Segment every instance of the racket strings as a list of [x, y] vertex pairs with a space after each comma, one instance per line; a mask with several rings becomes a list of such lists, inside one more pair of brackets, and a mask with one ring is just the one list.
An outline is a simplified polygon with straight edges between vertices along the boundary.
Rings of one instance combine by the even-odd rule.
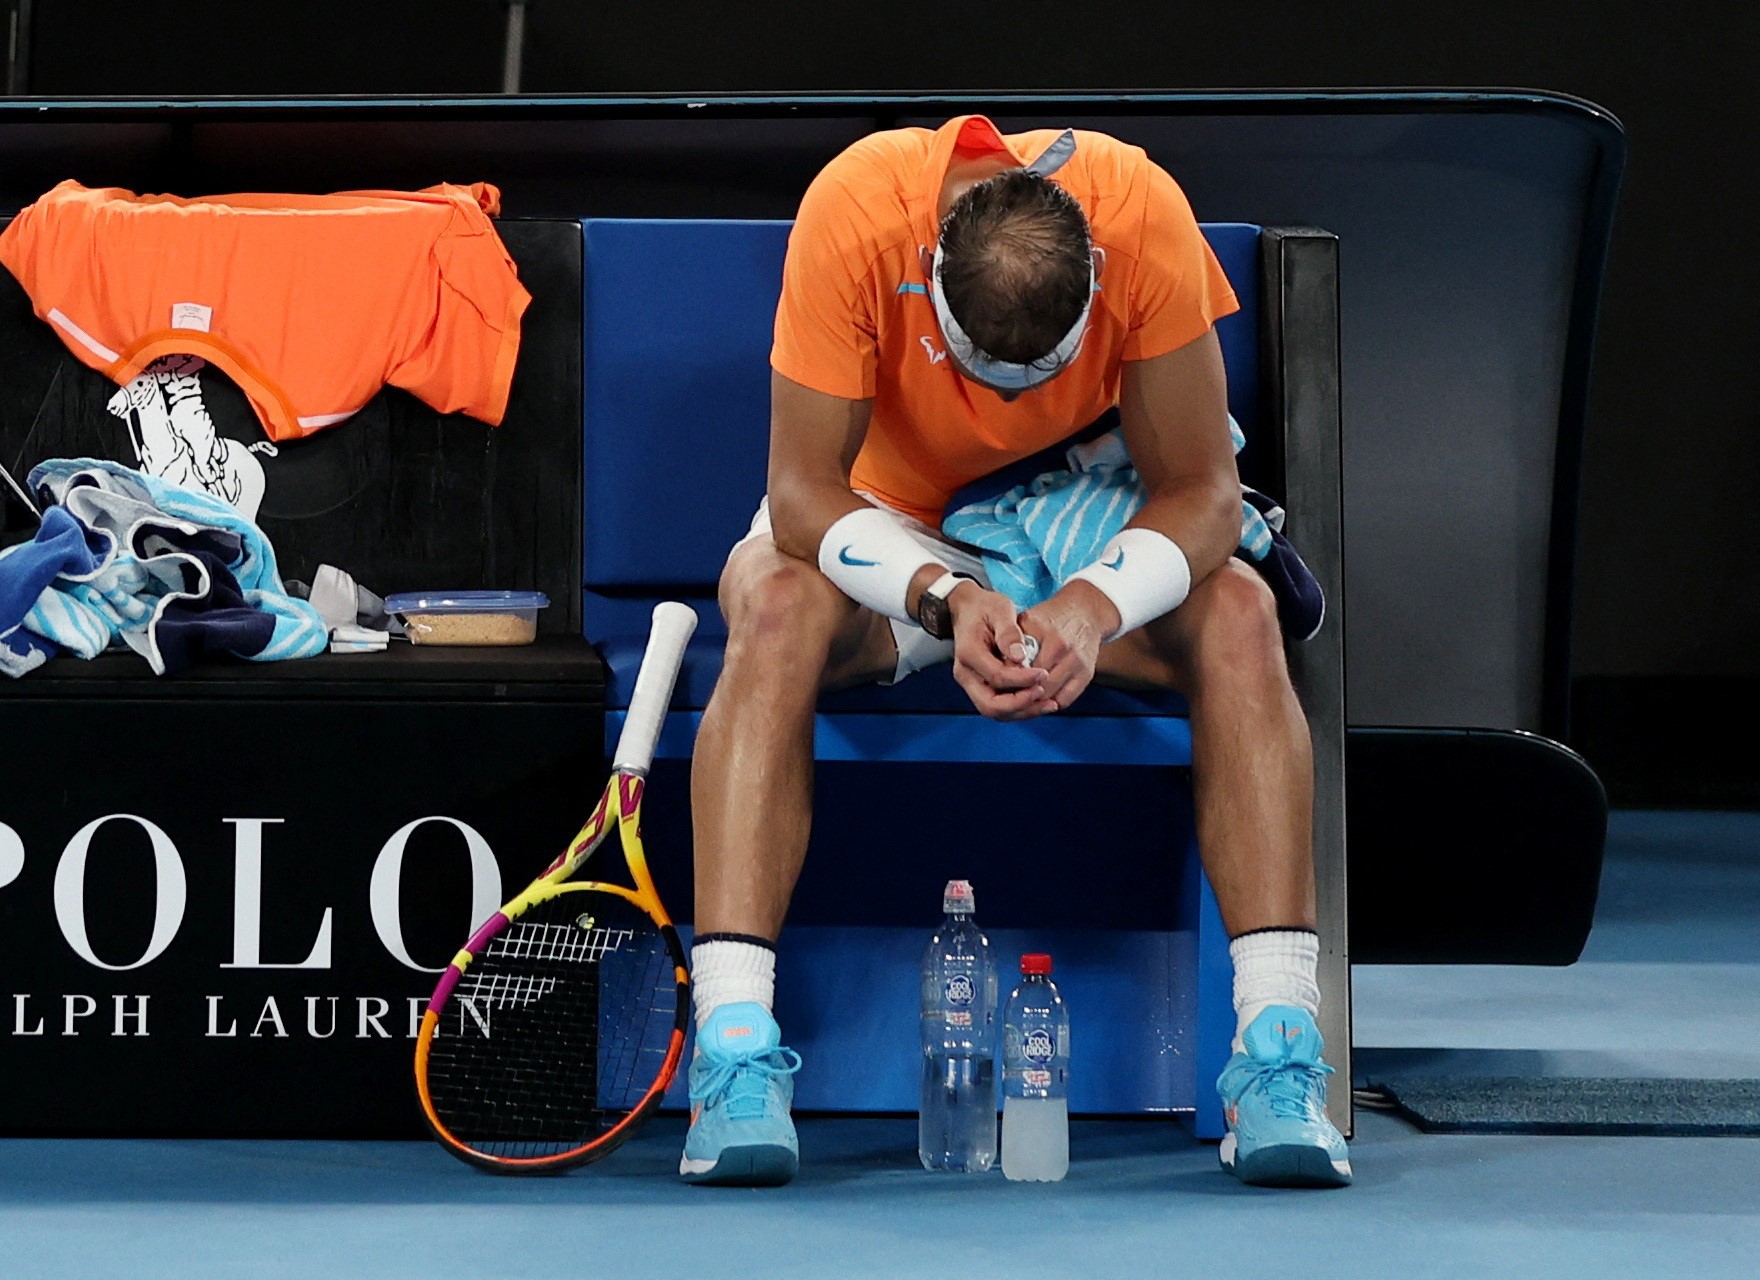
[[573, 892], [540, 902], [511, 924], [469, 965], [454, 991], [429, 1052], [429, 1090], [437, 1115], [460, 1141], [485, 1154], [514, 1159], [547, 1157], [588, 1145], [639, 1104], [663, 1069], [676, 1017], [678, 994], [674, 956], [654, 921], [628, 903], [609, 894]]
[[636, 930], [630, 928], [580, 927], [578, 922], [562, 924], [527, 921], [523, 919], [512, 925], [491, 943], [488, 954], [515, 958], [548, 957], [566, 961], [598, 962], [608, 952], [617, 951], [633, 939]]

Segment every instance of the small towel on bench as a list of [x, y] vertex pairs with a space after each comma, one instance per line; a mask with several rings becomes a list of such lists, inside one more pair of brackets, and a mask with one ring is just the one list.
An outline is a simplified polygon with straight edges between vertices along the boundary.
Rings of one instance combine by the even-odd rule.
[[32, 470], [28, 483], [46, 510], [35, 541], [0, 553], [0, 670], [19, 676], [61, 650], [91, 659], [120, 641], [142, 655], [156, 674], [177, 673], [208, 655], [223, 654], [258, 661], [275, 661], [323, 653], [329, 632], [317, 610], [284, 592], [272, 548], [260, 530], [221, 500], [103, 460], [57, 458]]
[[[1095, 433], [1085, 432], [1066, 445], [1022, 462], [963, 488], [950, 502], [941, 527], [945, 535], [981, 550], [990, 582], [1024, 611], [1046, 601], [1074, 575], [1097, 559], [1105, 546], [1145, 504], [1147, 495], [1117, 426]], [[1268, 497], [1243, 485], [1241, 539], [1235, 555], [1259, 571], [1276, 598], [1280, 622], [1287, 637], [1303, 642], [1318, 632], [1324, 618], [1324, 596], [1318, 583], [1282, 532], [1286, 513]], [[1244, 435], [1231, 415], [1229, 424], [1236, 453], [1244, 446]]]

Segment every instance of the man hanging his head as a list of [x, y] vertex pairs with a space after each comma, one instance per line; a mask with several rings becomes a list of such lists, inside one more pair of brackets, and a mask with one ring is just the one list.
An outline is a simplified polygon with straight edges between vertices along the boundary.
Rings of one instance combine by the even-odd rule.
[[[1190, 702], [1199, 845], [1230, 935], [1239, 1023], [1234, 1055], [1218, 1084], [1229, 1126], [1221, 1162], [1245, 1182], [1332, 1186], [1351, 1180], [1346, 1143], [1328, 1120], [1319, 1031], [1310, 736], [1285, 664], [1278, 612], [1264, 578], [1239, 557], [1243, 514], [1215, 323], [1238, 305], [1176, 182], [1139, 149], [1095, 132], [1044, 130], [1006, 136], [976, 115], [943, 126], [873, 133], [833, 160], [807, 190], [790, 238], [774, 335], [768, 496], [725, 566], [719, 594], [729, 630], [723, 671], [702, 721], [692, 769], [697, 893], [693, 961], [699, 1051], [690, 1072], [693, 1115], [680, 1170], [691, 1181], [747, 1185], [788, 1182], [799, 1162], [789, 1107], [798, 1060], [771, 1014], [776, 943], [809, 840], [815, 702], [824, 690], [894, 681], [946, 661], [977, 714], [1010, 721], [1057, 714], [1077, 703], [1093, 680], [1179, 691]], [[983, 559], [941, 533], [945, 505], [960, 487], [1068, 438], [1114, 409], [1143, 493], [1142, 507], [1046, 600], [1024, 611], [989, 584]], [[971, 797], [912, 793], [896, 799], [925, 818]]]

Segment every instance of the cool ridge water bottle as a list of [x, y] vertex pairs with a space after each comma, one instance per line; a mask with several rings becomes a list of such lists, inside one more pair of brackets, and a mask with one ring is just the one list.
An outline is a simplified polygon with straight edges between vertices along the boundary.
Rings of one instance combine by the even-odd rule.
[[1064, 1001], [1049, 977], [1052, 966], [1050, 955], [1023, 954], [1019, 967], [1025, 978], [1009, 998], [1003, 1025], [1003, 1080], [1002, 1169], [1009, 1180], [1056, 1181], [1065, 1177], [1068, 1167], [1068, 1110], [1069, 1020]]
[[945, 919], [928, 944], [922, 964], [921, 1003], [922, 1070], [918, 1152], [925, 1169], [983, 1173], [996, 1161], [995, 1020], [997, 977], [988, 941], [973, 921], [974, 895], [969, 881], [948, 881], [944, 895]]

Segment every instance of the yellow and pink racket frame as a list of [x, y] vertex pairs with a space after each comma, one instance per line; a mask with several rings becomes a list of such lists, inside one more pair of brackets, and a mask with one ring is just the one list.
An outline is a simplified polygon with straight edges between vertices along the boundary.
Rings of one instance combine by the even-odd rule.
[[[417, 1090], [424, 1115], [436, 1139], [456, 1156], [478, 1167], [501, 1173], [554, 1173], [604, 1157], [626, 1140], [656, 1107], [674, 1079], [683, 1054], [690, 1009], [689, 978], [678, 936], [652, 879], [642, 839], [641, 808], [648, 769], [684, 651], [697, 620], [694, 611], [674, 601], [656, 606], [651, 634], [614, 759], [614, 771], [590, 819], [565, 850], [536, 880], [482, 924], [454, 957], [441, 976], [422, 1018], [415, 1058]], [[611, 1128], [576, 1148], [539, 1157], [499, 1156], [477, 1150], [454, 1135], [437, 1114], [428, 1086], [428, 1059], [441, 1013], [462, 975], [495, 937], [534, 905], [568, 893], [595, 891], [622, 898], [647, 914], [658, 927], [672, 957], [677, 994], [675, 1021], [660, 1071], [640, 1101]], [[615, 826], [634, 887], [599, 881], [568, 880], [598, 849]]]

